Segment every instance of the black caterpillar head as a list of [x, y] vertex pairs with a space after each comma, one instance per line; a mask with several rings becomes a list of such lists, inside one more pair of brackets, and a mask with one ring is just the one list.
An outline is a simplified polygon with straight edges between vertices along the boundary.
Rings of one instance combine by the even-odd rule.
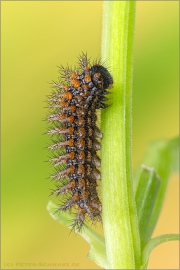
[[108, 88], [109, 88], [110, 85], [113, 84], [113, 79], [112, 77], [106, 68], [100, 65], [93, 65], [91, 68], [92, 76], [96, 74], [100, 74], [101, 78], [101, 79], [103, 82], [103, 84], [102, 89], [104, 90]]

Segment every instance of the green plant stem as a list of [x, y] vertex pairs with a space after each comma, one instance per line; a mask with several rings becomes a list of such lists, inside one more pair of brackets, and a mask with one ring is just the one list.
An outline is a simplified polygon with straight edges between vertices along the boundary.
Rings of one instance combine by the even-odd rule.
[[102, 129], [104, 136], [102, 142], [102, 192], [103, 214], [103, 220], [108, 266], [109, 269], [140, 269], [141, 256], [137, 214], [134, 193], [133, 193], [131, 140], [131, 135], [132, 127], [131, 123], [132, 107], [132, 73], [133, 51], [134, 24], [135, 18], [135, 1], [104, 1], [103, 22], [102, 51], [102, 59], [108, 60], [108, 64], [112, 73], [114, 81], [114, 86], [112, 92], [112, 97], [111, 106], [102, 112]]
[[142, 258], [142, 265], [141, 269], [145, 269], [147, 268], [148, 260], [149, 262], [150, 253], [159, 245], [166, 242], [179, 240], [180, 239], [180, 235], [176, 234], [164, 234], [151, 239], [147, 244], [144, 250], [143, 249]]

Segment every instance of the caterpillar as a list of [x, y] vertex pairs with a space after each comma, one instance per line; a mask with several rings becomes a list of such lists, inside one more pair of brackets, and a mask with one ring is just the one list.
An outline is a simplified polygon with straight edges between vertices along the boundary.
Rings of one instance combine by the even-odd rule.
[[48, 148], [54, 153], [50, 160], [56, 169], [56, 173], [50, 177], [56, 181], [56, 189], [51, 193], [58, 195], [66, 195], [66, 201], [56, 211], [64, 211], [69, 210], [75, 207], [76, 211], [76, 218], [71, 228], [80, 231], [85, 221], [85, 217], [89, 217], [92, 222], [102, 221], [101, 215], [102, 207], [97, 190], [98, 185], [97, 182], [101, 178], [99, 169], [101, 162], [97, 152], [100, 148], [100, 144], [99, 140], [102, 138], [102, 134], [96, 123], [97, 119], [97, 109], [104, 109], [109, 106], [103, 102], [109, 99], [105, 96], [109, 93], [107, 90], [113, 83], [113, 79], [108, 70], [98, 62], [91, 65], [90, 61], [84, 53], [79, 57], [79, 70], [72, 71], [68, 68], [60, 67], [61, 81], [52, 83], [55, 89], [52, 94], [48, 99], [50, 113], [46, 119], [52, 124], [47, 133], [56, 137]]

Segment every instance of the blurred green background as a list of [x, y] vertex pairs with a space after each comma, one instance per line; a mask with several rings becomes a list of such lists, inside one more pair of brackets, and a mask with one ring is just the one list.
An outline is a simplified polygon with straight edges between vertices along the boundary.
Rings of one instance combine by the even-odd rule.
[[[45, 148], [48, 144], [48, 136], [42, 135], [46, 130], [46, 122], [41, 120], [46, 117], [45, 100], [51, 89], [48, 83], [59, 78], [57, 65], [76, 64], [77, 58], [82, 51], [87, 52], [93, 59], [100, 56], [101, 36], [102, 2], [94, 1], [80, 2], [16, 1], [1, 2], [2, 20], [2, 264], [1, 269], [64, 269], [68, 268], [89, 269], [99, 268], [85, 256], [90, 248], [85, 241], [75, 234], [69, 234], [69, 230], [56, 222], [50, 217], [46, 209], [49, 199], [56, 200], [48, 197], [53, 184], [47, 178], [51, 172], [51, 166], [46, 161], [49, 152]], [[158, 138], [170, 138], [178, 134], [178, 45], [178, 9], [179, 3], [171, 1], [137, 1], [134, 71], [133, 114], [133, 163], [135, 168], [142, 157], [149, 142]], [[169, 185], [162, 213], [153, 236], [165, 233], [178, 233], [178, 175], [173, 175]], [[160, 246], [153, 251], [149, 265], [149, 269], [179, 269], [178, 262], [178, 242], [170, 242]], [[102, 231], [101, 225], [97, 230]]]

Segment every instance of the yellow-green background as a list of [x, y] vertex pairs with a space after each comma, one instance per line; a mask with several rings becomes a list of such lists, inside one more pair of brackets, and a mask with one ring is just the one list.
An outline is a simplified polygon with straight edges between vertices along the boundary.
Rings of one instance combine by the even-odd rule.
[[[45, 102], [46, 96], [52, 91], [48, 82], [58, 79], [58, 65], [75, 64], [79, 55], [83, 51], [93, 58], [100, 57], [102, 2], [60, 2], [52, 2], [48, 1], [32, 2], [14, 1], [1, 3], [2, 20], [2, 264], [1, 268], [18, 269], [49, 268], [69, 268], [90, 269], [98, 267], [86, 257], [89, 247], [86, 242], [52, 219], [46, 210], [46, 206], [50, 198], [48, 197], [50, 190], [53, 186], [47, 178], [51, 171], [51, 166], [46, 162], [48, 153], [44, 148], [48, 143], [48, 137], [42, 135], [46, 129], [46, 123], [41, 120], [46, 116]], [[170, 138], [178, 134], [178, 2], [166, 1], [139, 1], [137, 5], [136, 20], [134, 74], [133, 109], [133, 162], [135, 167], [142, 157], [149, 142], [157, 138]], [[178, 178], [175, 174], [170, 182], [163, 210], [154, 235], [178, 232]], [[178, 269], [178, 243], [172, 242], [158, 247], [153, 251], [149, 265], [149, 269]]]

